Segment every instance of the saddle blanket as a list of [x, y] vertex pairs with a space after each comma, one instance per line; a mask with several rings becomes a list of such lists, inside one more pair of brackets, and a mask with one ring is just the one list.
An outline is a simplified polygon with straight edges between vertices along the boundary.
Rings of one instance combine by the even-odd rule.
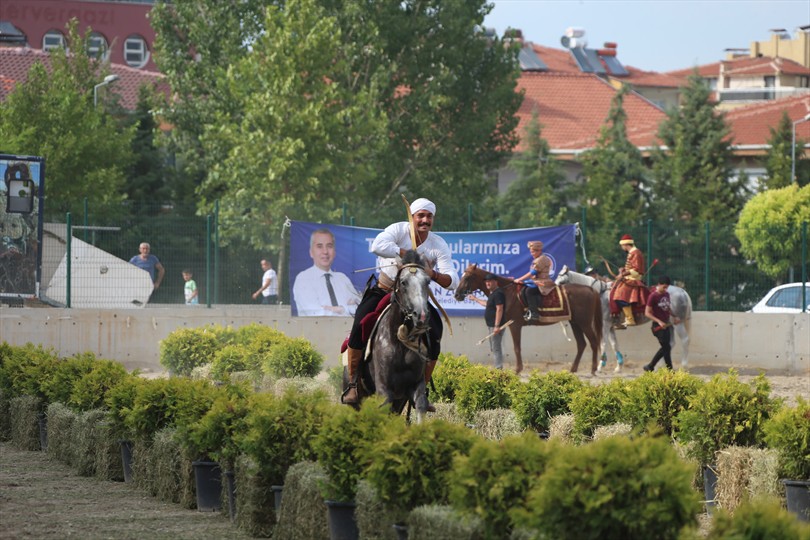
[[[541, 304], [539, 307], [540, 318], [539, 323], [552, 323], [571, 320], [571, 315], [570, 304], [567, 292], [563, 287], [555, 286], [553, 290], [546, 295], [541, 295]], [[523, 287], [520, 287], [518, 294], [525, 310], [527, 305], [523, 291]]]

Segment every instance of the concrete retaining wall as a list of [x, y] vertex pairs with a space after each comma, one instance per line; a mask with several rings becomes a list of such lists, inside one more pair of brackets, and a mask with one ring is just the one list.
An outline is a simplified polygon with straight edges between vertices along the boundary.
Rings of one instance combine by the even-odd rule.
[[[339, 364], [339, 347], [350, 330], [351, 318], [291, 318], [289, 306], [234, 306], [211, 307], [172, 306], [121, 310], [40, 308], [0, 308], [0, 340], [17, 346], [30, 342], [51, 347], [64, 356], [90, 351], [101, 357], [120, 361], [128, 368], [151, 372], [164, 371], [159, 362], [159, 342], [176, 328], [201, 326], [213, 323], [237, 328], [254, 322], [274, 327], [292, 337], [306, 336], [326, 358], [326, 368]], [[690, 327], [689, 366], [715, 366], [783, 371], [798, 374], [810, 374], [810, 314], [785, 315], [718, 312], [694, 312]], [[560, 324], [524, 329], [522, 347], [525, 366], [530, 370], [541, 362], [561, 363], [560, 368], [569, 367], [576, 353], [576, 343], [567, 341]], [[474, 362], [491, 363], [488, 344], [476, 345], [488, 333], [482, 318], [451, 318], [453, 335], [445, 328], [443, 351], [466, 355]], [[619, 332], [619, 340], [628, 365], [638, 367], [649, 360], [657, 349], [657, 343], [647, 326]], [[515, 365], [511, 337], [505, 336], [504, 349], [507, 364]], [[673, 360], [677, 368], [680, 364], [682, 348], [678, 342], [673, 351]], [[579, 372], [589, 372], [589, 349], [587, 349]], [[573, 339], [569, 327], [568, 337]]]

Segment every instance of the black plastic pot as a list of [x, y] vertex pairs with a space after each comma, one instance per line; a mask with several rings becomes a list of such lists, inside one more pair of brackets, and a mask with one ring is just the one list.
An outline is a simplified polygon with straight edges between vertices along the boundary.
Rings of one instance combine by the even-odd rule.
[[706, 511], [710, 516], [716, 504], [715, 501], [715, 492], [717, 480], [715, 465], [703, 465], [702, 469]]
[[121, 454], [124, 477], [125, 482], [132, 482], [132, 442], [128, 440], [119, 440], [121, 450]]
[[221, 474], [221, 470], [217, 462], [205, 461], [194, 461], [192, 464], [194, 469], [197, 505], [198, 511], [203, 512], [212, 512], [220, 510], [221, 506], [221, 495], [222, 489]]
[[233, 471], [225, 471], [224, 473], [226, 480], [230, 520], [235, 522], [236, 514], [236, 496], [235, 479], [235, 475]]
[[326, 500], [327, 510], [327, 518], [330, 537], [330, 540], [358, 540], [359, 533], [355, 518], [355, 510], [356, 504], [353, 502], [345, 502]]
[[408, 529], [406, 524], [397, 523], [392, 526], [395, 532], [397, 540], [408, 540]]
[[271, 485], [271, 490], [274, 495], [274, 506], [275, 512], [277, 516], [279, 515], [282, 499], [282, 495], [283, 485]]
[[810, 521], [810, 481], [783, 479], [781, 481], [785, 487], [787, 510], [797, 515], [800, 520], [805, 521]]

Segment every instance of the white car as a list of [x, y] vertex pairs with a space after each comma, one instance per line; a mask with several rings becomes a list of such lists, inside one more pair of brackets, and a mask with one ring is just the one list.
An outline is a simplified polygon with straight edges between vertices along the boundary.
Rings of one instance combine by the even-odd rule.
[[[754, 313], [801, 313], [802, 289], [802, 284], [798, 282], [794, 283], [785, 284], [775, 287], [768, 292], [750, 311]], [[805, 283], [805, 298], [808, 305], [806, 310], [810, 313], [810, 283]]]

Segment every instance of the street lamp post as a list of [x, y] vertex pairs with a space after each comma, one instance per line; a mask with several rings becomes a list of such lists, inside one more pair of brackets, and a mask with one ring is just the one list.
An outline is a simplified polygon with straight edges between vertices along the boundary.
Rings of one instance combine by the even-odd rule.
[[796, 182], [796, 172], [795, 170], [796, 166], [795, 157], [796, 135], [796, 126], [801, 123], [810, 120], [810, 114], [806, 114], [804, 118], [797, 120], [792, 123], [792, 144], [791, 148], [792, 152], [791, 157], [791, 179], [790, 184]]
[[[111, 74], [106, 76], [102, 82], [94, 86], [94, 92], [93, 90], [94, 100], [94, 108], [98, 107], [97, 106], [97, 90], [101, 87], [109, 84], [120, 79], [119, 75], [115, 74]], [[794, 136], [795, 134], [795, 123], [794, 125]]]

